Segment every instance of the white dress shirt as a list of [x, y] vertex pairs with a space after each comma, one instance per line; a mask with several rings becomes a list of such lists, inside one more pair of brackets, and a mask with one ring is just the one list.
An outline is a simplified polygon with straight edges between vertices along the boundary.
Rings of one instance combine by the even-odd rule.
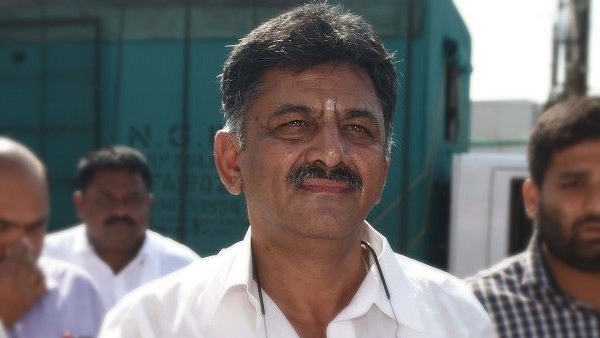
[[95, 252], [87, 237], [84, 224], [46, 235], [44, 243], [43, 255], [54, 258], [68, 261], [80, 267], [87, 272], [96, 284], [106, 309], [110, 309], [119, 299], [132, 290], [148, 282], [168, 274], [185, 266], [199, 258], [193, 250], [169, 238], [147, 229], [144, 243], [137, 256], [122, 270], [118, 274], [114, 274], [112, 270]]
[[[235, 337], [299, 337], [292, 326], [274, 302], [263, 291], [266, 315], [263, 321], [260, 309], [257, 286], [252, 277], [250, 237], [249, 231], [243, 240], [213, 256], [204, 258], [171, 275], [144, 286], [129, 295], [107, 314], [100, 334], [100, 338]], [[369, 225], [367, 237], [376, 251], [391, 294], [391, 301], [387, 299], [380, 277], [374, 264], [348, 306], [341, 311], [327, 327], [327, 337], [332, 338], [388, 338], [396, 336], [406, 338], [460, 338], [467, 337], [476, 338], [495, 337], [491, 321], [482, 307], [463, 282], [448, 274], [393, 252], [386, 239]]]

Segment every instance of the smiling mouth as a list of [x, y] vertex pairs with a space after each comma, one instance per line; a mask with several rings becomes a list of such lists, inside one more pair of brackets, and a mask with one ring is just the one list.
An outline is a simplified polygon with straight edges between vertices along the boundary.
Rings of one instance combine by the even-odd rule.
[[596, 223], [592, 224], [594, 225], [585, 226], [581, 228], [580, 233], [581, 234], [588, 236], [592, 236], [600, 238], [600, 224]]
[[135, 223], [130, 219], [126, 218], [110, 218], [112, 219], [108, 219], [105, 223], [106, 226], [111, 227], [119, 226], [122, 227], [128, 227], [132, 228], [135, 227]]
[[307, 179], [298, 186], [302, 189], [307, 190], [312, 192], [335, 193], [345, 193], [349, 192], [354, 191], [346, 182], [319, 178], [310, 178], [312, 179]]

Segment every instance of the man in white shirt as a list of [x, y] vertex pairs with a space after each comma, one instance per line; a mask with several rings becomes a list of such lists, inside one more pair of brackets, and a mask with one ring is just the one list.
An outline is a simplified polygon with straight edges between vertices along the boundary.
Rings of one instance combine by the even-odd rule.
[[371, 28], [362, 18], [326, 4], [311, 4], [298, 7], [260, 25], [235, 46], [226, 61], [221, 79], [225, 125], [216, 135], [214, 145], [215, 162], [222, 182], [230, 193], [245, 196], [250, 226], [244, 240], [214, 256], [205, 258], [172, 275], [143, 287], [124, 299], [107, 315], [100, 333], [101, 338], [204, 337], [338, 337], [471, 338], [493, 337], [493, 326], [483, 308], [462, 282], [446, 273], [392, 252], [387, 240], [364, 220], [380, 199], [390, 163], [392, 113], [395, 109], [397, 79], [392, 57]]
[[[46, 171], [42, 163], [29, 149], [17, 142], [0, 136], [0, 325], [5, 327], [9, 338], [36, 338], [59, 337], [96, 337], [104, 314], [103, 304], [90, 278], [76, 267], [64, 262], [43, 257], [39, 258], [42, 247], [50, 210]], [[0, 337], [6, 336], [0, 328]]]
[[141, 285], [170, 273], [187, 265], [199, 257], [193, 250], [173, 240], [148, 229], [150, 218], [150, 210], [153, 198], [150, 192], [152, 183], [150, 169], [144, 156], [135, 149], [124, 146], [112, 146], [91, 152], [80, 160], [78, 167], [78, 189], [74, 195], [74, 202], [78, 215], [84, 223], [49, 235], [45, 239], [44, 256], [70, 261], [86, 270], [96, 283], [107, 311], [128, 292]]

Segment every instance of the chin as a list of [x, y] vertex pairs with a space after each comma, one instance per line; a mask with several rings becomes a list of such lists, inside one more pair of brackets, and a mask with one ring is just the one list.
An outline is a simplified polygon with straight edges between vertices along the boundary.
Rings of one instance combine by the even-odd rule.
[[304, 236], [316, 239], [328, 239], [332, 240], [346, 238], [350, 235], [354, 233], [358, 230], [356, 226], [348, 226], [349, 223], [340, 223], [338, 219], [337, 221], [333, 222], [324, 222], [314, 223], [311, 225], [304, 224], [298, 228]]

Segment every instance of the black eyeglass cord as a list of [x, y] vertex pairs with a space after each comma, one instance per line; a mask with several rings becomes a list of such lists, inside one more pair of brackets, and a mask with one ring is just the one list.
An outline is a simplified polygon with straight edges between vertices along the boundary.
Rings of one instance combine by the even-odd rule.
[[256, 281], [259, 295], [259, 302], [262, 316], [264, 329], [265, 331], [265, 338], [268, 338], [268, 333], [266, 323], [265, 306], [263, 298], [263, 293], [261, 284], [260, 279], [260, 275], [258, 271], [256, 260], [254, 256], [254, 253], [252, 251], [252, 260], [253, 274]]
[[[391, 296], [385, 279], [382, 270], [380, 263], [378, 259], [375, 251], [369, 242], [361, 239], [361, 246], [364, 246], [369, 252], [373, 258], [387, 298], [389, 302], [396, 324], [396, 328], [395, 337], [398, 337], [399, 326], [399, 322], [396, 315], [393, 305], [391, 301]], [[254, 257], [254, 253], [252, 251], [252, 262], [253, 274], [257, 284], [259, 299], [260, 308], [262, 316], [264, 329], [265, 329], [265, 337], [268, 338], [269, 337], [267, 328], [266, 323], [265, 306], [263, 298], [263, 292], [260, 280], [260, 275], [258, 271], [256, 260]]]
[[371, 254], [375, 263], [387, 298], [389, 302], [396, 325], [395, 337], [398, 337], [399, 328], [399, 322], [396, 315], [393, 305], [391, 301], [391, 296], [380, 264], [379, 260], [375, 251], [369, 242], [361, 239], [361, 245], [367, 248]]

